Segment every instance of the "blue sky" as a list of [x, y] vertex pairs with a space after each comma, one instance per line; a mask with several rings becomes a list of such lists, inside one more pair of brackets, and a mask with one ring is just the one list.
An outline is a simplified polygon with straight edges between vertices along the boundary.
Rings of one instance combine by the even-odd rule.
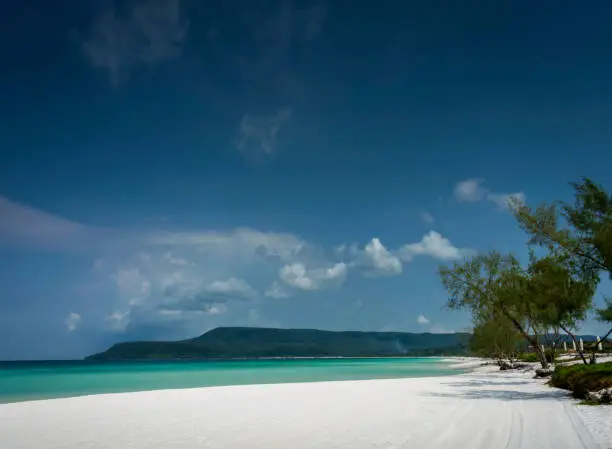
[[[529, 204], [572, 197], [568, 183], [586, 175], [610, 188], [612, 90], [610, 53], [612, 4], [603, 3], [505, 1], [429, 2], [265, 1], [197, 2], [193, 0], [141, 0], [121, 3], [65, 1], [4, 5], [0, 29], [0, 149], [0, 359], [80, 357], [126, 339], [172, 339], [193, 336], [220, 325], [234, 325], [443, 332], [465, 329], [467, 316], [442, 310], [446, 297], [435, 268], [474, 251], [497, 249], [524, 255], [526, 239], [503, 204], [508, 195], [521, 195]], [[583, 330], [601, 333], [603, 326], [590, 321]]]

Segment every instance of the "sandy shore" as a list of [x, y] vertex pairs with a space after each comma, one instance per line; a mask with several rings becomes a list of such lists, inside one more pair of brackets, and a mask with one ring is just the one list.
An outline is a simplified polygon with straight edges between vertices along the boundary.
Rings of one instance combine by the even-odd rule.
[[[105, 395], [0, 405], [0, 448], [5, 449], [92, 449], [97, 448], [138, 449], [142, 448], [187, 449], [271, 449], [334, 448], [357, 449], [373, 448], [542, 449], [607, 449], [612, 446], [612, 407], [595, 407], [579, 406], [563, 391], [550, 388], [532, 378], [530, 373], [502, 373], [489, 366], [470, 373], [447, 377], [220, 387]], [[459, 361], [469, 367], [474, 361]]]

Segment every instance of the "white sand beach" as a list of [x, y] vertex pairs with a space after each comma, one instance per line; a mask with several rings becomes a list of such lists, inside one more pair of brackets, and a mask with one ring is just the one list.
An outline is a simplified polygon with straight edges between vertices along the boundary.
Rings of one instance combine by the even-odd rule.
[[372, 448], [473, 449], [581, 449], [607, 449], [612, 447], [612, 406], [580, 406], [563, 391], [544, 386], [544, 382], [532, 378], [533, 373], [502, 373], [489, 366], [470, 373], [446, 377], [221, 387], [102, 395], [0, 405], [0, 448], [5, 449], [129, 449], [152, 448], [177, 449], [288, 449], [321, 448], [368, 449]]

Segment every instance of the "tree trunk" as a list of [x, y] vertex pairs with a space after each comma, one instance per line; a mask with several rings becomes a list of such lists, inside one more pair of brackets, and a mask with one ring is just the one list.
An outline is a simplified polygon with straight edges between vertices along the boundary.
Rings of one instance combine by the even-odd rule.
[[[587, 348], [590, 350], [589, 359], [589, 364], [596, 364], [597, 362], [596, 355], [598, 344], [595, 342]], [[601, 339], [602, 345], [604, 344], [610, 334], [612, 334], [612, 329], [610, 329], [606, 335]]]
[[589, 358], [589, 364], [596, 364], [596, 357], [595, 350], [594, 350], [590, 353]]
[[513, 324], [518, 331], [522, 334], [524, 338], [536, 348], [536, 351], [540, 360], [541, 365], [543, 369], [548, 369], [549, 365], [544, 353], [542, 350], [537, 338], [535, 339], [524, 330], [522, 325], [502, 307], [501, 311]]
[[583, 351], [580, 350], [580, 346], [579, 343], [576, 338], [575, 334], [574, 334], [568, 329], [563, 326], [561, 326], [564, 332], [570, 336], [576, 347], [576, 349], [585, 365], [588, 364], [588, 363], [584, 355]]
[[547, 361], [545, 353], [543, 350], [540, 344], [536, 343], [535, 347], [543, 369], [545, 369], [549, 368], [548, 359]]

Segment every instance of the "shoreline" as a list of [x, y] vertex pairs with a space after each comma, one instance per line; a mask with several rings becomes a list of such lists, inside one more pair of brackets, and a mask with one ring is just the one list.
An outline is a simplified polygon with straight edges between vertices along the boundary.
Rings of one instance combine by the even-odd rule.
[[[193, 361], [187, 362], [183, 370], [183, 362], [165, 361], [159, 364], [159, 375], [156, 377], [157, 369], [153, 371], [145, 370], [139, 381], [127, 381], [123, 386], [120, 382], [113, 387], [105, 387], [106, 379], [94, 380], [97, 372], [88, 370], [89, 363], [65, 365], [70, 369], [64, 370], [61, 363], [55, 372], [54, 381], [63, 386], [76, 381], [82, 388], [77, 389], [49, 387], [37, 390], [35, 385], [18, 388], [11, 393], [10, 382], [11, 367], [8, 368], [9, 380], [0, 379], [0, 389], [5, 393], [0, 395], [0, 404], [7, 404], [45, 400], [63, 399], [104, 394], [115, 394], [184, 389], [207, 388], [225, 386], [256, 385], [267, 385], [359, 380], [386, 379], [397, 379], [419, 377], [433, 377], [453, 375], [466, 371], [461, 367], [456, 365], [458, 359], [451, 359], [439, 357], [334, 358], [308, 358], [288, 358], [261, 360], [234, 360], [228, 363], [212, 361], [201, 362]], [[116, 365], [123, 368], [119, 368], [111, 374], [134, 376], [140, 366], [148, 366], [149, 362], [128, 362]], [[234, 362], [240, 370], [228, 372], [230, 377], [219, 377]], [[18, 370], [24, 369], [23, 374], [27, 376], [29, 372], [28, 364], [23, 366], [18, 364], [13, 367]], [[82, 373], [70, 371], [73, 366], [84, 367]], [[383, 366], [387, 365], [397, 367], [387, 372]], [[39, 378], [36, 383], [46, 383], [45, 378]], [[20, 376], [23, 371], [15, 371], [14, 375]], [[257, 370], [251, 371], [250, 362]], [[108, 365], [104, 361], [100, 366]], [[150, 365], [158, 365], [152, 361]], [[49, 366], [44, 362], [43, 367]], [[331, 369], [329, 374], [324, 373]]]
[[[281, 360], [315, 360], [338, 359], [428, 359], [432, 358], [437, 359], [446, 359], [454, 357], [442, 355], [437, 356], [392, 355], [394, 356], [300, 356], [262, 357], [247, 357], [241, 358], [237, 357], [231, 358], [161, 358], [157, 359], [153, 358], [135, 359], [100, 359], [84, 358], [80, 359], [22, 360], [0, 360], [0, 366], [7, 365], [46, 363], [50, 364], [55, 363], [73, 363], [77, 362], [96, 363], [124, 363], [161, 362], [216, 362], [239, 361]], [[457, 356], [460, 357], [470, 357], [468, 356]]]
[[334, 448], [367, 449], [408, 447], [489, 449], [495, 447], [518, 449], [548, 448], [563, 449], [607, 449], [612, 441], [612, 407], [590, 407], [578, 405], [565, 391], [547, 387], [542, 380], [533, 379], [529, 372], [501, 372], [494, 366], [483, 366], [484, 359], [454, 357], [445, 359], [470, 371], [448, 376], [227, 386], [108, 394], [14, 403], [0, 405], [0, 433], [3, 437], [3, 449], [90, 448], [127, 447], [135, 449], [155, 447], [182, 449], [197, 447], [210, 449], [225, 448], [297, 449]]

